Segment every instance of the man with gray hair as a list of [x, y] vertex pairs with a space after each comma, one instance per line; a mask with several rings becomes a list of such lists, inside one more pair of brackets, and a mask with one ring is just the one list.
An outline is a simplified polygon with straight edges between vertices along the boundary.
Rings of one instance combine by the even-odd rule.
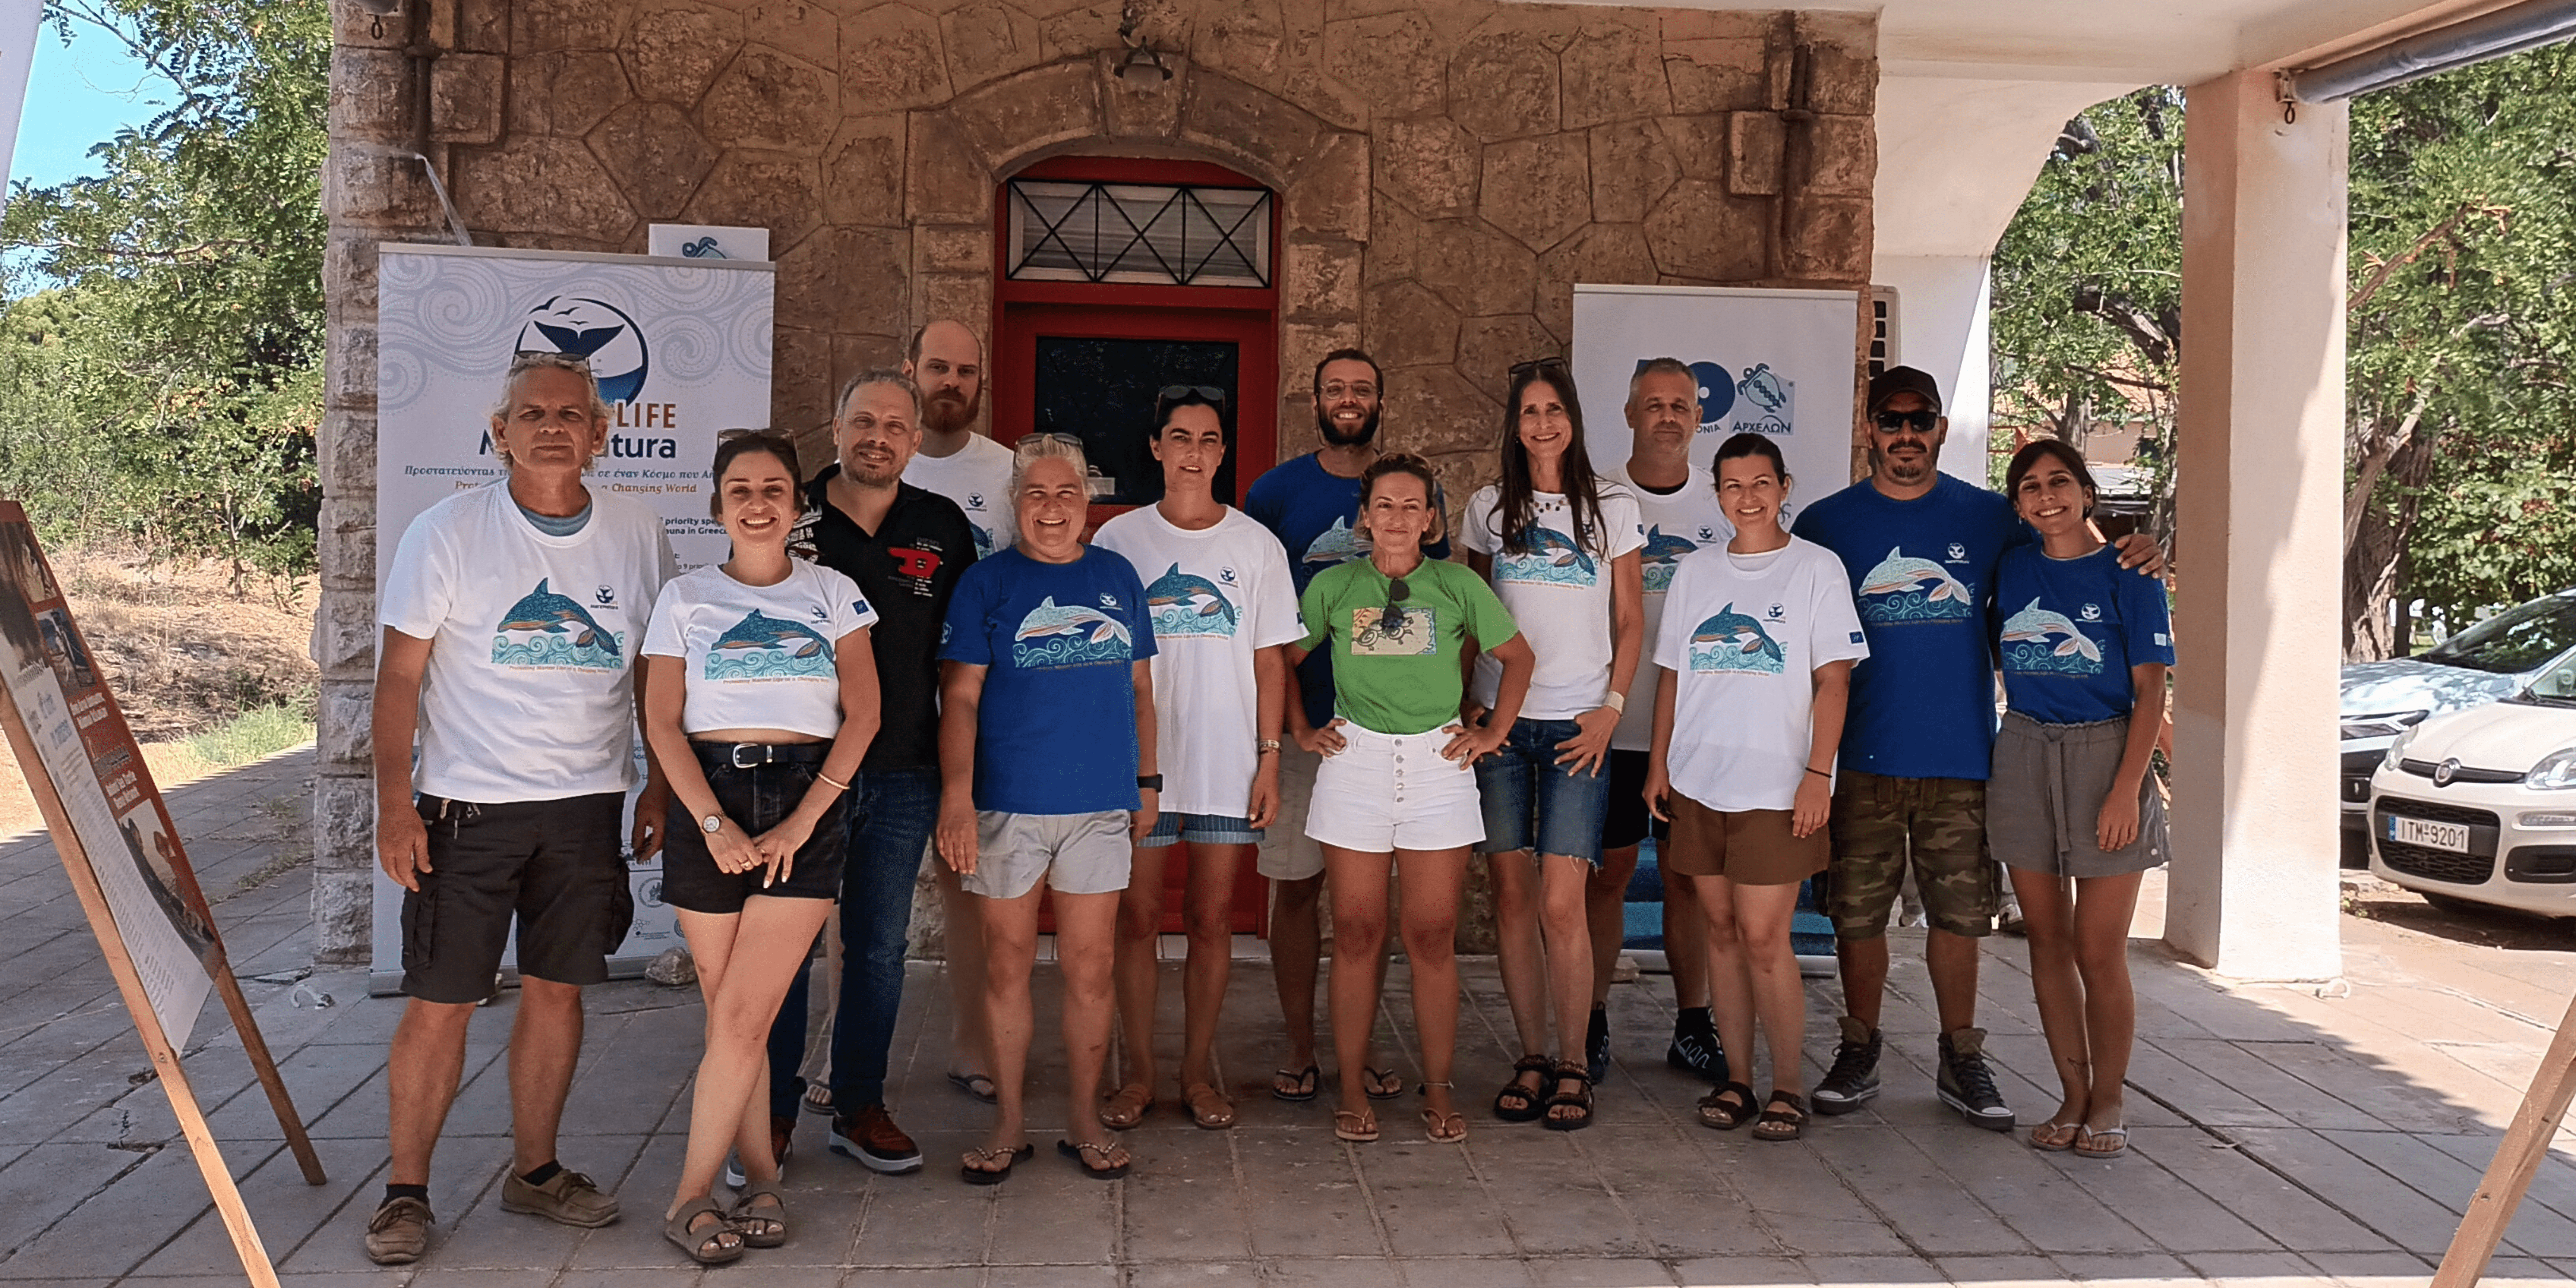
[[[586, 361], [563, 354], [522, 353], [512, 362], [488, 430], [507, 477], [431, 505], [403, 533], [380, 599], [382, 634], [372, 713], [379, 863], [401, 887], [405, 1008], [388, 1062], [391, 1163], [384, 1198], [369, 1221], [365, 1249], [379, 1265], [415, 1262], [427, 1248], [430, 1159], [461, 1079], [469, 1020], [489, 996], [514, 925], [520, 988], [509, 1056], [514, 1157], [501, 1188], [501, 1207], [584, 1228], [616, 1221], [618, 1203], [555, 1159], [557, 1129], [583, 1037], [582, 986], [606, 981], [606, 956], [623, 939], [634, 910], [617, 832], [632, 769], [639, 672], [632, 663], [655, 598], [677, 569], [660, 517], [638, 501], [584, 486], [583, 471], [608, 442], [609, 419]], [[631, 838], [639, 860], [658, 850], [667, 789], [651, 765]]]
[[[851, 577], [880, 617], [870, 634], [879, 684], [881, 726], [847, 794], [847, 852], [840, 903], [841, 971], [831, 1042], [831, 1149], [884, 1174], [920, 1169], [920, 1149], [895, 1123], [884, 1103], [889, 1050], [902, 992], [913, 890], [940, 804], [936, 655], [943, 619], [960, 574], [976, 560], [977, 541], [968, 519], [950, 499], [904, 480], [923, 439], [920, 390], [899, 371], [862, 370], [843, 387], [832, 426], [836, 460], [807, 485], [808, 508], [791, 536], [790, 551]], [[769, 1043], [773, 1154], [784, 1163], [803, 1088], [795, 1073], [806, 1046], [809, 972], [800, 971], [773, 1024]], [[974, 994], [960, 993], [961, 1007], [981, 996], [979, 971]]]

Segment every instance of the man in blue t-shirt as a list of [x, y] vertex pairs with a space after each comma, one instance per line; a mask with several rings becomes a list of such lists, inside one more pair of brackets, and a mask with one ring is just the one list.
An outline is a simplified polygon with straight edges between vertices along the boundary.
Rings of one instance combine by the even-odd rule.
[[[1847, 1011], [1835, 1062], [1812, 1096], [1819, 1113], [1849, 1113], [1877, 1095], [1881, 1000], [1890, 964], [1884, 931], [1910, 864], [1929, 922], [1925, 955], [1941, 1024], [1937, 1095], [1972, 1124], [2001, 1132], [2015, 1126], [1983, 1053], [1984, 1030], [1974, 1027], [1979, 940], [1993, 930], [2001, 883], [1986, 846], [1984, 805], [1996, 721], [1993, 588], [2002, 552], [2032, 539], [2005, 497], [1940, 473], [1936, 461], [1948, 427], [1937, 383], [1927, 372], [1896, 366], [1871, 379], [1866, 396], [1871, 476], [1804, 508], [1793, 533], [1835, 551], [1849, 572], [1871, 655], [1853, 670], [1831, 824], [1834, 849], [1826, 887]], [[2159, 572], [2162, 562], [2149, 538], [2134, 535], [2121, 541], [2121, 563]]]
[[[1273, 532], [1288, 553], [1295, 590], [1301, 595], [1315, 576], [1369, 549], [1357, 530], [1361, 475], [1376, 459], [1383, 389], [1380, 368], [1366, 352], [1348, 347], [1327, 353], [1315, 369], [1312, 386], [1322, 448], [1271, 468], [1255, 481], [1246, 497], [1245, 512]], [[1319, 846], [1298, 827], [1271, 827], [1256, 860], [1260, 874], [1278, 884], [1270, 929], [1274, 973], [1289, 1039], [1289, 1059], [1274, 1078], [1273, 1093], [1282, 1100], [1305, 1101], [1315, 1097], [1319, 1075], [1314, 1057], [1314, 999], [1320, 952], [1318, 911], [1324, 864]], [[1295, 671], [1290, 700], [1302, 700], [1309, 724], [1321, 728], [1333, 718], [1334, 698], [1328, 650], [1318, 649]], [[1319, 761], [1290, 741], [1282, 753], [1280, 818], [1304, 815]], [[1402, 1083], [1393, 1073], [1369, 1073], [1371, 1095], [1384, 1098], [1401, 1093]], [[1445, 539], [1426, 550], [1429, 558], [1446, 559], [1450, 552]]]

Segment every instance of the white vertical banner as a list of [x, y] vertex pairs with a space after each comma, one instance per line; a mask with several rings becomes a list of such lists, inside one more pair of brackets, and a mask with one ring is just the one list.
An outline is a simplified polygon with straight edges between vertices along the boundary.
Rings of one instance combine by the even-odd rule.
[[1777, 441], [1795, 484], [1783, 522], [1792, 520], [1798, 504], [1836, 492], [1849, 483], [1855, 407], [1859, 294], [1853, 291], [1576, 284], [1573, 288], [1572, 370], [1581, 398], [1589, 447], [1596, 468], [1624, 463], [1632, 443], [1623, 412], [1629, 380], [1644, 361], [1669, 356], [1690, 365], [1698, 379], [1703, 418], [1690, 455], [1694, 464], [1707, 465], [1724, 439], [1738, 432], [1759, 432]]
[[[521, 351], [567, 352], [587, 356], [611, 411], [611, 440], [586, 477], [589, 487], [630, 495], [659, 511], [683, 571], [721, 561], [727, 540], [708, 510], [709, 470], [718, 430], [767, 427], [770, 417], [775, 274], [774, 263], [412, 244], [383, 244], [378, 269], [377, 584], [380, 589], [402, 535], [420, 513], [445, 496], [503, 479], [507, 469], [493, 452], [488, 427], [509, 362]], [[673, 912], [659, 900], [659, 860], [631, 872], [638, 897], [635, 924], [613, 959], [629, 967], [679, 942]], [[390, 989], [400, 977], [400, 888], [379, 872], [375, 884], [372, 983]]]

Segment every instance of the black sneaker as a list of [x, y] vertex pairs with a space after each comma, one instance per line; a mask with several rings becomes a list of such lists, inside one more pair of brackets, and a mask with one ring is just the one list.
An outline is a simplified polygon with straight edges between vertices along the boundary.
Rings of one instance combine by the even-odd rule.
[[2016, 1125], [2014, 1113], [2003, 1102], [1982, 1047], [1985, 1031], [1978, 1028], [1962, 1028], [1940, 1038], [1940, 1070], [1937, 1081], [1938, 1097], [1972, 1125], [2000, 1133], [2012, 1131]]
[[1609, 1067], [1611, 1053], [1610, 1036], [1605, 1007], [1596, 1003], [1590, 1011], [1585, 1049], [1587, 1078], [1596, 1085], [1605, 1077]]
[[1666, 1056], [1668, 1065], [1715, 1084], [1723, 1084], [1729, 1080], [1729, 1066], [1727, 1057], [1706, 1013], [1702, 1011], [1694, 1017], [1678, 1020]]
[[1833, 1064], [1810, 1097], [1813, 1108], [1824, 1115], [1841, 1115], [1855, 1111], [1878, 1094], [1880, 1085], [1877, 1069], [1882, 1049], [1882, 1035], [1848, 1015], [1840, 1019], [1842, 1037]]

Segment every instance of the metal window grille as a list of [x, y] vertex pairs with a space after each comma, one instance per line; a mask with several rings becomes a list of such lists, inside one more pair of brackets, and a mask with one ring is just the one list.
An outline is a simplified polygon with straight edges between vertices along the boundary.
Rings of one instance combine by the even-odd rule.
[[1868, 373], [1873, 377], [1900, 363], [1895, 335], [1896, 331], [1898, 294], [1893, 287], [1873, 286], [1871, 290], [1872, 328], [1868, 354]]
[[1009, 182], [1009, 279], [1263, 288], [1271, 285], [1272, 194], [1266, 189], [1016, 180]]

